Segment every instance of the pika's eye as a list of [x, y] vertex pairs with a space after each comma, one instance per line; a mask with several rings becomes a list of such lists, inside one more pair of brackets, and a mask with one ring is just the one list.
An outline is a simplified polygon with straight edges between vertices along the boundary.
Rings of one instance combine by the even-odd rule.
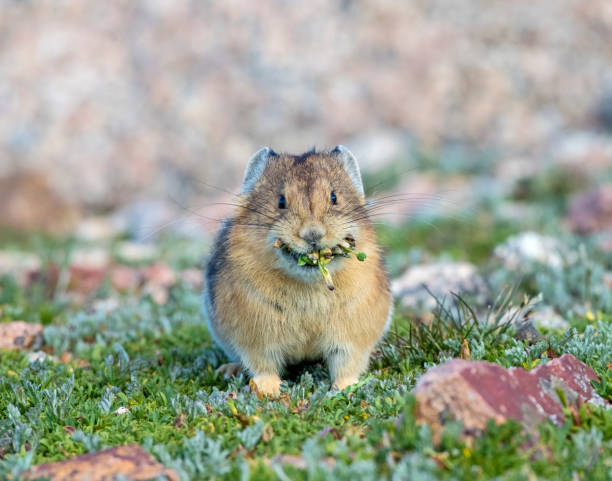
[[278, 208], [281, 209], [286, 209], [287, 207], [286, 199], [284, 195], [281, 194], [279, 197], [278, 204]]
[[333, 205], [336, 205], [337, 203], [337, 197], [334, 191], [332, 191], [331, 194], [331, 201]]

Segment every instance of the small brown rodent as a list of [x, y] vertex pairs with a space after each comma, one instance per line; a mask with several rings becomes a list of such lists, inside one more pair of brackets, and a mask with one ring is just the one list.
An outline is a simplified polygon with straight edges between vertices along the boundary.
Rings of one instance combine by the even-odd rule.
[[[204, 294], [204, 309], [211, 334], [237, 368], [240, 364], [249, 371], [258, 391], [274, 397], [280, 393], [281, 374], [285, 366], [302, 360], [322, 358], [327, 362], [333, 385], [341, 389], [353, 384], [367, 367], [370, 354], [388, 326], [392, 308], [388, 278], [372, 224], [368, 215], [360, 171], [355, 157], [342, 145], [328, 152], [310, 152], [300, 155], [278, 154], [266, 147], [258, 151], [248, 162], [239, 198], [239, 206], [234, 217], [226, 220], [217, 236], [206, 270], [206, 288]], [[368, 254], [364, 263], [337, 255], [327, 266], [334, 280], [335, 290], [328, 290], [316, 266], [297, 266], [297, 255], [337, 245], [348, 236], [355, 241], [357, 249]], [[273, 248], [278, 238], [291, 250]]]

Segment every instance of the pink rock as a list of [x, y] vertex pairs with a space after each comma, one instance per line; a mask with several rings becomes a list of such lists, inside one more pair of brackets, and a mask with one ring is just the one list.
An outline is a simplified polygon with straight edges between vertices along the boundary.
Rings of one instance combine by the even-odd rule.
[[177, 473], [173, 470], [166, 468], [155, 460], [148, 452], [138, 445], [123, 445], [92, 453], [86, 454], [62, 461], [37, 465], [21, 473], [22, 479], [36, 479], [44, 477], [54, 481], [104, 481], [114, 479], [120, 476], [133, 480], [165, 479], [171, 481], [176, 481], [180, 479]]
[[145, 285], [143, 289], [143, 294], [147, 295], [151, 295], [152, 300], [157, 304], [161, 305], [166, 304], [169, 298], [169, 293], [168, 288], [150, 283]]
[[69, 268], [70, 277], [69, 286], [68, 285], [69, 290], [82, 294], [87, 295], [93, 294], [103, 283], [106, 275], [106, 271], [104, 268], [94, 267], [88, 267], [75, 265]]
[[0, 323], [0, 348], [9, 349], [26, 349], [38, 344], [42, 341], [43, 325], [36, 323], [28, 323], [21, 321], [13, 321], [15, 322]]
[[123, 265], [117, 265], [111, 269], [110, 278], [113, 288], [119, 291], [128, 291], [138, 288], [141, 282], [141, 276], [139, 270]]
[[593, 370], [569, 353], [529, 371], [522, 368], [505, 369], [496, 364], [482, 361], [467, 361], [455, 359], [430, 370], [421, 377], [415, 388], [417, 403], [416, 415], [418, 422], [428, 422], [437, 438], [446, 422], [459, 421], [463, 423], [465, 436], [477, 435], [484, 430], [489, 418], [500, 424], [510, 419], [521, 422], [529, 433], [537, 435], [537, 424], [549, 420], [558, 425], [564, 423], [564, 415], [557, 391], [562, 391], [568, 404], [577, 405], [587, 402], [602, 405], [606, 403], [591, 386], [590, 381], [598, 379]]
[[173, 269], [166, 264], [160, 262], [143, 268], [142, 273], [144, 278], [147, 283], [157, 286], [168, 287], [172, 285], [176, 282], [176, 275]]

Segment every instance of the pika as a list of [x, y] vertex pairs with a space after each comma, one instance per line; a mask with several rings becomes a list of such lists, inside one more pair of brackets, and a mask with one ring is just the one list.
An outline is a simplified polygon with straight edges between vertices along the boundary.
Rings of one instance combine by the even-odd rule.
[[[257, 390], [262, 394], [273, 397], [280, 394], [281, 377], [284, 367], [304, 360], [323, 359], [327, 364], [333, 386], [341, 390], [355, 383], [368, 366], [370, 354], [388, 327], [392, 313], [392, 301], [388, 277], [372, 223], [369, 218], [359, 166], [353, 154], [342, 145], [326, 152], [311, 151], [301, 155], [278, 154], [268, 147], [262, 148], [249, 159], [238, 199], [238, 206], [234, 216], [224, 221], [215, 241], [205, 272], [204, 311], [211, 334], [232, 362], [222, 367], [226, 374], [243, 367], [249, 372]], [[298, 263], [299, 256], [338, 246], [345, 239], [350, 239], [353, 245], [368, 255], [364, 262], [337, 255], [325, 266], [334, 281], [333, 290], [324, 283], [316, 266]], [[278, 241], [287, 248], [278, 249]]]

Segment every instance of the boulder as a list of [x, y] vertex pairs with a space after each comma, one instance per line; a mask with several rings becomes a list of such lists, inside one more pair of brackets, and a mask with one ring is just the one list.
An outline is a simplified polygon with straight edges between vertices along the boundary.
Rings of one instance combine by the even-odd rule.
[[42, 343], [43, 325], [36, 323], [27, 323], [23, 321], [14, 321], [6, 323], [0, 323], [0, 348], [9, 349], [26, 349], [38, 347]]
[[447, 423], [457, 421], [463, 422], [463, 436], [470, 437], [482, 433], [490, 419], [500, 424], [512, 419], [523, 424], [527, 433], [537, 436], [537, 425], [548, 420], [561, 426], [565, 419], [562, 403], [557, 392], [562, 391], [567, 404], [575, 406], [588, 402], [599, 405], [607, 404], [591, 386], [590, 381], [598, 379], [594, 371], [571, 354], [565, 354], [560, 357], [529, 371], [522, 368], [505, 369], [495, 363], [454, 359], [428, 371], [418, 381], [414, 390], [417, 401], [416, 415], [417, 421], [429, 424], [437, 439]]
[[165, 479], [171, 481], [179, 481], [179, 476], [174, 470], [168, 469], [159, 463], [146, 451], [138, 445], [124, 445], [93, 453], [86, 454], [63, 461], [38, 465], [22, 473], [20, 479], [32, 480], [40, 478], [47, 478], [51, 481], [103, 481], [115, 479], [120, 476], [125, 479], [137, 480]]

